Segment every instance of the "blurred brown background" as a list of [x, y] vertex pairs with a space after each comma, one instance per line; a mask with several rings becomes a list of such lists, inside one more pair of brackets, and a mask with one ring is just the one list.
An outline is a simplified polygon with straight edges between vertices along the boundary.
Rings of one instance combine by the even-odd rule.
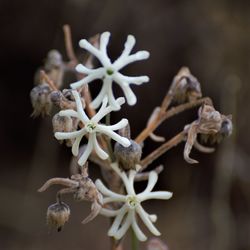
[[[183, 144], [172, 150], [151, 166], [163, 163], [165, 168], [157, 188], [174, 191], [174, 196], [171, 200], [164, 202], [153, 201], [146, 205], [149, 210], [158, 214], [157, 226], [162, 233], [161, 239], [167, 242], [170, 250], [250, 250], [250, 199], [249, 116], [250, 36], [250, 6], [249, 1], [204, 0], [200, 1], [157, 0], [153, 1], [111, 0], [76, 0], [44, 1], [22, 0], [6, 1], [0, 0], [0, 32], [1, 70], [0, 79], [1, 121], [0, 125], [1, 151], [0, 198], [0, 250], [75, 249], [108, 249], [109, 240], [106, 236], [108, 221], [100, 216], [88, 225], [81, 225], [80, 221], [88, 214], [90, 205], [86, 203], [75, 203], [70, 197], [65, 200], [71, 205], [72, 215], [70, 221], [61, 233], [49, 233], [45, 223], [45, 214], [48, 205], [54, 202], [56, 187], [40, 195], [36, 191], [46, 179], [56, 176], [67, 177], [70, 157], [70, 150], [59, 145], [53, 137], [50, 118], [33, 120], [30, 116], [32, 112], [29, 96], [33, 83], [34, 72], [43, 62], [48, 50], [55, 48], [62, 52], [65, 58], [62, 24], [69, 23], [72, 28], [74, 44], [79, 52], [78, 40], [107, 30], [112, 32], [110, 51], [111, 58], [116, 58], [122, 50], [127, 34], [133, 34], [137, 39], [136, 50], [145, 49], [151, 52], [150, 60], [132, 65], [127, 69], [128, 74], [147, 74], [151, 80], [149, 84], [133, 88], [138, 96], [138, 104], [133, 107], [126, 106], [122, 111], [130, 121], [134, 137], [144, 128], [148, 116], [155, 106], [159, 104], [178, 69], [185, 64], [201, 82], [203, 94], [212, 97], [216, 108], [226, 114], [232, 113], [234, 118], [234, 134], [223, 142], [211, 156], [192, 152], [193, 157], [201, 162], [194, 167], [188, 165], [182, 158]], [[184, 125], [195, 119], [196, 109], [169, 120], [156, 131], [169, 138], [182, 129]], [[158, 145], [148, 140], [145, 146], [145, 155]], [[96, 168], [91, 168], [92, 177], [100, 174]], [[116, 120], [124, 115], [120, 113], [115, 115]], [[145, 249], [145, 245], [141, 244], [141, 249]]]

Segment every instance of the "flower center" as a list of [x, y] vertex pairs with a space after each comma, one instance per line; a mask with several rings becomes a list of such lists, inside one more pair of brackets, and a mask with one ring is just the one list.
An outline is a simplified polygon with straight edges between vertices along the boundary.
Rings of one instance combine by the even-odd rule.
[[128, 195], [126, 199], [126, 203], [130, 209], [135, 209], [138, 204], [139, 206], [139, 202], [136, 196], [130, 195]]
[[96, 125], [94, 122], [91, 121], [85, 125], [85, 129], [86, 129], [88, 133], [93, 133], [95, 131]]
[[109, 68], [106, 70], [107, 75], [111, 76], [112, 74], [113, 76], [114, 70], [110, 68]]

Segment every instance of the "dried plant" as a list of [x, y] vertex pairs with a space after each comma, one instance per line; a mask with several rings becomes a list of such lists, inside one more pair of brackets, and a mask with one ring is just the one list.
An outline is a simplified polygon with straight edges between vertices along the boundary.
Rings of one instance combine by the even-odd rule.
[[[51, 114], [53, 105], [58, 109], [58, 113], [54, 114], [52, 121], [56, 139], [72, 148], [73, 155], [70, 168], [75, 173], [69, 178], [51, 178], [37, 191], [42, 192], [46, 190], [52, 185], [63, 185], [62, 189], [57, 192], [55, 204], [49, 206], [47, 214], [47, 221], [50, 226], [55, 227], [60, 231], [69, 218], [70, 212], [69, 206], [62, 201], [62, 194], [73, 194], [74, 199], [78, 201], [86, 200], [92, 203], [90, 215], [82, 222], [86, 223], [92, 220], [99, 214], [109, 217], [112, 224], [108, 232], [108, 236], [112, 237], [112, 249], [122, 249], [122, 240], [130, 227], [134, 233], [133, 243], [137, 239], [143, 242], [148, 238], [141, 230], [138, 224], [139, 217], [153, 235], [159, 236], [160, 232], [153, 224], [157, 219], [156, 214], [148, 214], [143, 208], [141, 204], [144, 200], [155, 199], [168, 199], [172, 198], [172, 193], [165, 191], [152, 191], [158, 179], [158, 174], [163, 171], [164, 167], [160, 166], [149, 172], [144, 171], [151, 163], [172, 148], [185, 141], [184, 158], [188, 163], [199, 163], [189, 157], [192, 147], [204, 153], [212, 153], [214, 149], [201, 144], [209, 141], [215, 143], [232, 133], [232, 121], [231, 116], [226, 116], [215, 110], [210, 97], [202, 97], [201, 87], [199, 81], [191, 73], [187, 67], [182, 67], [175, 77], [160, 106], [155, 108], [149, 118], [145, 128], [135, 139], [131, 139], [129, 121], [124, 118], [114, 125], [110, 125], [110, 111], [121, 111], [121, 106], [126, 100], [122, 97], [115, 99], [112, 87], [113, 82], [117, 83], [121, 88], [129, 105], [136, 105], [137, 98], [131, 89], [130, 84], [141, 84], [150, 80], [147, 76], [125, 76], [120, 73], [120, 69], [133, 62], [146, 59], [150, 56], [148, 51], [140, 51], [131, 55], [135, 42], [134, 36], [129, 35], [119, 58], [112, 63], [107, 54], [107, 46], [109, 41], [110, 33], [106, 32], [96, 35], [88, 40], [84, 39], [79, 42], [80, 46], [87, 51], [83, 61], [79, 62], [72, 47], [70, 27], [66, 24], [64, 28], [66, 51], [69, 58], [69, 62], [64, 62], [60, 53], [54, 50], [49, 52], [43, 68], [35, 78], [36, 85], [31, 91], [31, 99], [34, 110], [33, 116], [45, 116]], [[183, 130], [168, 141], [162, 136], [153, 134], [157, 127], [171, 117], [194, 107], [200, 107], [197, 119], [191, 123], [186, 125]], [[108, 186], [107, 188], [99, 178], [94, 183], [88, 175], [88, 162], [93, 162], [101, 168], [102, 176]], [[162, 144], [141, 160], [144, 142], [148, 137]], [[102, 84], [101, 92], [93, 100], [87, 84], [98, 78]], [[70, 83], [71, 89], [63, 88], [65, 75], [68, 71], [73, 72], [78, 82]], [[148, 180], [148, 184], [143, 192], [137, 194], [134, 188], [134, 182]], [[157, 239], [148, 243], [148, 249], [154, 249], [155, 244], [161, 249], [167, 249], [164, 243]], [[100, 61], [101, 66], [95, 70], [93, 60], [94, 56]], [[117, 142], [112, 148], [111, 138]], [[87, 144], [82, 143], [84, 135], [87, 140]], [[131, 248], [136, 249], [136, 244]]]

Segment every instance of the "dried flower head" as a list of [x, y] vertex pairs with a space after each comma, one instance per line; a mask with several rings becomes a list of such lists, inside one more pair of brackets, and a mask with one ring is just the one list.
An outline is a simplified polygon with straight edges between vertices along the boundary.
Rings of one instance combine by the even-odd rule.
[[39, 85], [34, 87], [31, 91], [30, 94], [31, 102], [33, 107], [33, 111], [32, 116], [36, 117], [40, 115], [43, 117], [50, 114], [52, 108], [52, 104], [50, 98], [51, 89], [49, 85], [45, 83], [43, 83]]
[[103, 204], [114, 203], [123, 203], [122, 207], [116, 210], [106, 208], [102, 208], [100, 212], [103, 215], [109, 217], [115, 217], [112, 225], [108, 232], [108, 235], [118, 240], [122, 238], [125, 234], [129, 228], [131, 226], [135, 233], [135, 234], [140, 241], [145, 241], [147, 238], [141, 230], [138, 225], [137, 219], [137, 215], [138, 215], [152, 234], [158, 236], [161, 234], [153, 224], [157, 219], [157, 215], [148, 214], [143, 208], [141, 204], [143, 201], [153, 199], [169, 199], [173, 196], [171, 192], [161, 191], [152, 192], [152, 188], [153, 189], [158, 179], [158, 175], [155, 171], [151, 171], [148, 177], [148, 184], [146, 188], [142, 193], [136, 194], [134, 187], [134, 180], [137, 172], [133, 170], [129, 170], [128, 176], [122, 171], [118, 167], [118, 163], [112, 163], [111, 166], [121, 178], [126, 190], [126, 194], [119, 194], [114, 192], [110, 190], [98, 179], [95, 183], [100, 192], [105, 196], [103, 200]]
[[[110, 126], [99, 124], [100, 120], [114, 109], [112, 106], [107, 106], [108, 101], [106, 96], [104, 99], [102, 105], [100, 109], [95, 116], [90, 119], [86, 114], [83, 109], [80, 97], [77, 91], [72, 91], [76, 102], [77, 107], [77, 111], [73, 110], [64, 110], [58, 113], [61, 116], [69, 116], [77, 118], [85, 125], [82, 129], [72, 132], [56, 132], [55, 135], [56, 139], [60, 140], [69, 139], [76, 139], [72, 147], [72, 152], [74, 156], [77, 156], [79, 152], [79, 146], [83, 136], [88, 135], [88, 143], [86, 149], [79, 159], [78, 164], [83, 167], [93, 149], [96, 153], [101, 159], [107, 159], [109, 156], [100, 146], [97, 140], [97, 134], [104, 134], [123, 145], [124, 147], [128, 147], [130, 145], [130, 141], [126, 138], [121, 136], [114, 132], [114, 131], [126, 126], [128, 122], [127, 119], [123, 119], [119, 122], [115, 124]], [[115, 101], [120, 105], [124, 103], [124, 98], [119, 98]]]
[[209, 153], [213, 152], [214, 148], [207, 148], [201, 145], [197, 141], [197, 135], [199, 134], [212, 138], [211, 140], [215, 140], [220, 139], [226, 135], [230, 135], [232, 131], [232, 123], [230, 119], [216, 111], [213, 106], [204, 104], [199, 110], [198, 113], [198, 119], [189, 125], [185, 126], [184, 131], [188, 132], [187, 133], [187, 140], [185, 146], [184, 153], [184, 157], [187, 162], [191, 164], [199, 162], [190, 158], [189, 155], [194, 144], [198, 150]]
[[187, 67], [182, 67], [174, 79], [174, 83], [176, 83], [177, 84], [173, 100], [174, 101], [178, 103], [183, 103], [187, 101], [193, 101], [201, 97], [202, 97], [201, 88], [200, 84], [196, 77], [193, 76], [190, 71]]
[[213, 134], [201, 134], [200, 138], [203, 143], [216, 144], [220, 143], [223, 139], [231, 135], [233, 130], [232, 120], [232, 116], [230, 115], [228, 116], [222, 115], [222, 121], [220, 130], [217, 133]]
[[[60, 116], [58, 113], [54, 115], [52, 119], [53, 132], [55, 133], [58, 132], [71, 132], [76, 130], [77, 128], [78, 123], [78, 119], [77, 118], [73, 118], [66, 116]], [[65, 140], [68, 147], [72, 147], [74, 140], [68, 139], [69, 140]], [[61, 140], [60, 143], [63, 143], [63, 140]]]
[[112, 88], [112, 83], [116, 82], [122, 89], [129, 105], [134, 105], [137, 100], [135, 95], [131, 89], [129, 85], [134, 84], [139, 85], [150, 80], [147, 76], [136, 76], [132, 77], [123, 75], [119, 72], [122, 68], [131, 63], [136, 61], [148, 59], [150, 53], [146, 51], [140, 51], [134, 54], [130, 55], [131, 52], [135, 44], [135, 39], [133, 35], [128, 35], [127, 40], [124, 47], [124, 50], [119, 58], [112, 63], [110, 59], [107, 54], [107, 47], [109, 40], [110, 36], [110, 32], [103, 32], [100, 37], [100, 48], [98, 49], [93, 46], [85, 39], [81, 40], [79, 43], [80, 47], [84, 48], [96, 57], [100, 62], [102, 66], [96, 69], [90, 69], [81, 64], [77, 65], [76, 70], [80, 73], [88, 75], [83, 79], [71, 84], [71, 88], [75, 89], [80, 87], [91, 82], [96, 79], [102, 79], [103, 83], [101, 91], [91, 104], [93, 108], [97, 108], [101, 105], [102, 101], [107, 94], [108, 98], [108, 103], [115, 109], [119, 109], [119, 104], [115, 100]]
[[[43, 192], [53, 185], [62, 185], [67, 187], [62, 189], [57, 192], [57, 197], [58, 203], [56, 204], [61, 204], [61, 196], [64, 194], [73, 194], [75, 200], [80, 201], [84, 200], [89, 201], [92, 203], [91, 208], [91, 212], [82, 222], [82, 223], [86, 223], [94, 219], [99, 213], [101, 209], [102, 205], [102, 196], [91, 179], [88, 176], [87, 164], [85, 164], [85, 166], [80, 170], [82, 170], [81, 174], [78, 174], [72, 175], [70, 179], [68, 178], [54, 178], [50, 179], [37, 191], [42, 192]], [[55, 206], [56, 208], [59, 206]], [[59, 215], [58, 218], [60, 218]]]
[[49, 227], [54, 228], [52, 227], [56, 228], [58, 232], [60, 232], [65, 223], [69, 220], [70, 213], [70, 209], [68, 205], [66, 203], [62, 202], [58, 202], [54, 204], [53, 204], [48, 207], [47, 214], [47, 223]]
[[45, 68], [46, 72], [47, 72], [56, 68], [59, 68], [63, 66], [63, 61], [61, 53], [57, 50], [50, 50], [47, 55], [47, 57], [45, 63]]

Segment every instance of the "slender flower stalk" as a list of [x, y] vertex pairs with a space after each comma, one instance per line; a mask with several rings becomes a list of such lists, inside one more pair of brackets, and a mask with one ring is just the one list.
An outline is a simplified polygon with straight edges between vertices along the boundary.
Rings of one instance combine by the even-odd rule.
[[114, 202], [123, 203], [122, 207], [116, 210], [112, 210], [107, 208], [102, 208], [99, 214], [109, 217], [115, 217], [112, 225], [108, 232], [108, 235], [118, 240], [122, 238], [125, 234], [131, 225], [137, 238], [141, 241], [145, 241], [147, 238], [141, 230], [138, 225], [137, 220], [137, 214], [149, 230], [154, 235], [158, 236], [161, 234], [153, 224], [157, 220], [157, 216], [153, 214], [148, 214], [144, 209], [141, 204], [143, 201], [151, 199], [162, 199], [164, 200], [169, 199], [173, 196], [171, 192], [163, 191], [152, 191], [158, 179], [158, 175], [155, 171], [151, 171], [148, 178], [148, 183], [146, 188], [142, 193], [136, 194], [134, 187], [134, 180], [137, 172], [134, 170], [129, 171], [128, 175], [120, 170], [117, 163], [113, 163], [111, 166], [121, 178], [124, 184], [126, 191], [126, 195], [119, 194], [114, 192], [110, 190], [98, 179], [95, 183], [100, 192], [104, 195], [103, 204], [114, 203]]
[[122, 89], [129, 105], [134, 105], [137, 100], [135, 95], [131, 89], [129, 85], [132, 84], [140, 85], [145, 82], [148, 82], [149, 80], [148, 76], [125, 76], [119, 72], [122, 68], [133, 62], [146, 59], [150, 56], [148, 51], [140, 51], [134, 54], [130, 55], [131, 52], [135, 44], [135, 37], [131, 35], [128, 35], [123, 51], [119, 58], [112, 63], [110, 59], [107, 54], [107, 47], [109, 40], [110, 36], [110, 32], [103, 32], [100, 37], [100, 48], [98, 49], [89, 43], [86, 39], [80, 40], [79, 45], [90, 53], [94, 55], [100, 62], [102, 66], [96, 69], [90, 69], [79, 63], [76, 67], [76, 71], [83, 74], [88, 75], [80, 80], [76, 82], [71, 84], [71, 88], [76, 89], [97, 79], [102, 79], [103, 83], [101, 90], [97, 97], [93, 101], [91, 104], [94, 109], [100, 106], [105, 95], [107, 95], [109, 104], [116, 109], [119, 109], [119, 103], [116, 103], [112, 88], [112, 83], [116, 82]]
[[[104, 160], [108, 158], [109, 156], [100, 146], [97, 139], [97, 134], [104, 134], [126, 147], [130, 146], [130, 141], [126, 138], [121, 136], [114, 132], [114, 130], [118, 130], [124, 127], [128, 124], [128, 119], [123, 119], [119, 122], [113, 125], [107, 126], [99, 123], [101, 119], [113, 110], [114, 110], [112, 106], [107, 106], [108, 100], [105, 95], [102, 105], [100, 109], [95, 116], [90, 119], [84, 111], [79, 94], [75, 89], [72, 92], [76, 102], [77, 111], [71, 109], [60, 111], [59, 114], [61, 116], [66, 116], [75, 117], [79, 119], [85, 126], [79, 130], [71, 132], [56, 132], [55, 135], [56, 139], [60, 140], [69, 139], [75, 139], [75, 140], [72, 146], [72, 155], [77, 156], [79, 152], [79, 146], [81, 141], [84, 136], [88, 135], [88, 141], [87, 146], [84, 152], [79, 159], [78, 163], [81, 167], [84, 165], [92, 151], [94, 150], [99, 157]], [[126, 101], [121, 97], [114, 101], [121, 105]]]

